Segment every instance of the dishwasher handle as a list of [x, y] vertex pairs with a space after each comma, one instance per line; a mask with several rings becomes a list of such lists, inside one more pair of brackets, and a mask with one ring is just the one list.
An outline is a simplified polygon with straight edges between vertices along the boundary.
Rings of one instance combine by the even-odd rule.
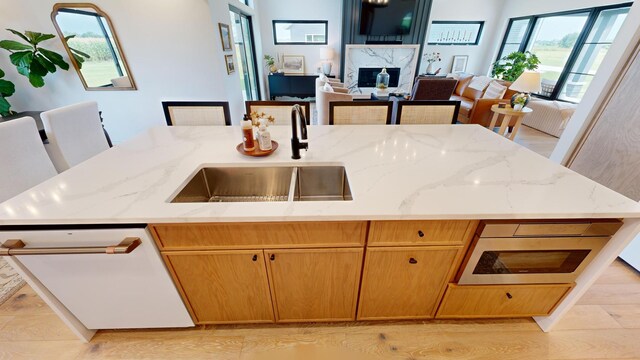
[[142, 243], [139, 237], [127, 237], [122, 242], [117, 245], [112, 246], [92, 247], [69, 247], [47, 248], [25, 248], [26, 244], [21, 240], [6, 240], [0, 247], [0, 256], [45, 255], [64, 255], [87, 254], [126, 254], [130, 253]]

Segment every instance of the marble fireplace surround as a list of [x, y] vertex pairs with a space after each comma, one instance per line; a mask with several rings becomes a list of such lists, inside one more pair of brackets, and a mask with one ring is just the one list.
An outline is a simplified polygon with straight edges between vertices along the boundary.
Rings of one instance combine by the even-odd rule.
[[376, 88], [358, 88], [358, 69], [364, 67], [364, 68], [375, 67], [396, 67], [401, 69], [399, 83], [397, 88], [388, 88], [392, 92], [410, 92], [416, 75], [417, 64], [419, 53], [419, 45], [353, 45], [347, 44], [345, 53], [345, 63], [344, 82], [350, 93], [356, 95], [370, 95]]

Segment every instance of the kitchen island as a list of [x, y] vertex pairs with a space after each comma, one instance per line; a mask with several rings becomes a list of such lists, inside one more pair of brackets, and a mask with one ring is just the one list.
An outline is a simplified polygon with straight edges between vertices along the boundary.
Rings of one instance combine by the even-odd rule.
[[[573, 283], [542, 285], [552, 299], [546, 308], [519, 313], [481, 313], [465, 317], [517, 316], [534, 315], [543, 330], [548, 331], [640, 230], [640, 205], [635, 202], [479, 126], [428, 125], [424, 126], [325, 126], [309, 128], [309, 151], [298, 161], [290, 159], [290, 128], [271, 126], [272, 136], [281, 146], [271, 157], [250, 159], [236, 152], [241, 130], [234, 127], [158, 127], [105, 152], [0, 205], [0, 241], [21, 238], [29, 246], [47, 247], [47, 239], [61, 238], [48, 246], [70, 246], [88, 230], [97, 236], [114, 228], [136, 231], [154, 274], [162, 278], [157, 289], [172, 292], [170, 306], [182, 308], [180, 316], [170, 319], [121, 325], [96, 323], [88, 327], [85, 319], [101, 309], [69, 310], [81, 295], [60, 284], [49, 285], [51, 268], [33, 259], [45, 256], [18, 256], [10, 261], [49, 304], [86, 341], [96, 328], [188, 326], [198, 323], [317, 321], [347, 321], [361, 319], [436, 318], [446, 292], [461, 292], [457, 280], [482, 222], [499, 221], [560, 225], [583, 229], [601, 221], [625, 221]], [[303, 167], [344, 166], [350, 190], [350, 199], [334, 201], [296, 201], [292, 199], [270, 202], [170, 202], [202, 168], [265, 167]], [[406, 297], [400, 306], [418, 310], [390, 314], [393, 297], [379, 295], [404, 279], [411, 280], [409, 288], [421, 289], [426, 281], [429, 297]], [[335, 290], [326, 302], [310, 303], [301, 291], [311, 280]], [[252, 299], [251, 303], [236, 302], [236, 308], [215, 309], [232, 298], [220, 299], [217, 294], [247, 289], [242, 298]], [[506, 293], [510, 300], [537, 294], [531, 285], [517, 285]], [[198, 274], [209, 272], [222, 278], [211, 289]], [[404, 268], [393, 268], [393, 258], [415, 266], [408, 269], [421, 269], [418, 275]], [[325, 278], [306, 278], [302, 268], [311, 268], [317, 273], [325, 272]], [[375, 273], [375, 269], [394, 270], [395, 281], [382, 281], [388, 272]], [[252, 267], [238, 272], [237, 260], [247, 258]], [[153, 241], [144, 241], [144, 233], [153, 235]], [[131, 272], [147, 270], [132, 265]], [[88, 274], [76, 286], [92, 279]], [[379, 289], [364, 281], [379, 282]], [[484, 288], [489, 290], [502, 293], [502, 288]], [[227, 289], [221, 284], [236, 281]], [[99, 275], [100, 268], [87, 273]], [[328, 293], [321, 286], [317, 294]]]

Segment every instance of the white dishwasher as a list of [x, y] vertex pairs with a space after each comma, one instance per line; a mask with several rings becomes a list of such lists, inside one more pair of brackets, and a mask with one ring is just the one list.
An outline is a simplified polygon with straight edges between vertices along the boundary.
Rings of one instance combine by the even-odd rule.
[[156, 328], [161, 327], [190, 327], [194, 325], [148, 231], [141, 225], [137, 227], [128, 227], [100, 229], [63, 229], [56, 227], [34, 230], [0, 231], [0, 254], [8, 255], [26, 269], [88, 329]]

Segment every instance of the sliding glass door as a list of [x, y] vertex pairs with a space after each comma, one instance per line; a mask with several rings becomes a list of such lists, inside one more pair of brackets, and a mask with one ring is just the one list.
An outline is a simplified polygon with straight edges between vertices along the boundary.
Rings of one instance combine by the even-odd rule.
[[234, 7], [230, 6], [230, 13], [234, 43], [238, 67], [237, 71], [239, 75], [243, 94], [245, 101], [252, 100], [259, 100], [260, 96], [258, 82], [255, 51], [253, 41], [252, 23], [251, 18]]

